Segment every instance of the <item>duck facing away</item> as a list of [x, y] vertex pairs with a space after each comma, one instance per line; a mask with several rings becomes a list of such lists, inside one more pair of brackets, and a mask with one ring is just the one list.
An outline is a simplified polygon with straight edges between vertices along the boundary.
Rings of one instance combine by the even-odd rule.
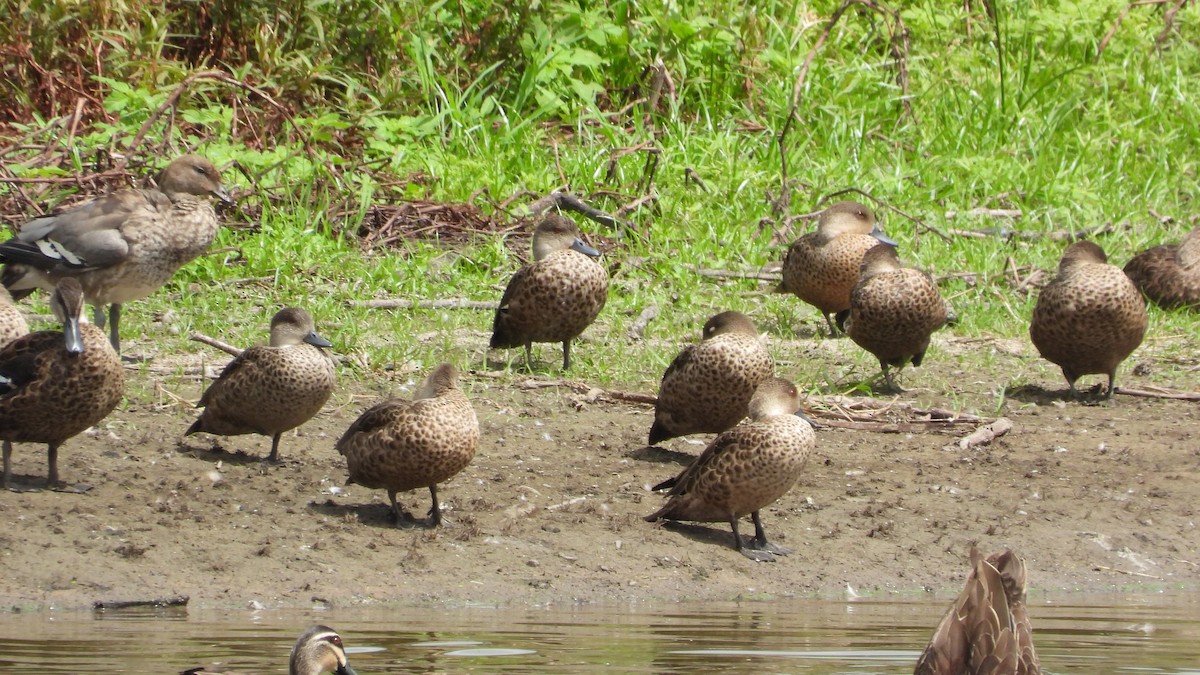
[[1041, 356], [1060, 367], [1069, 384], [1071, 398], [1077, 397], [1075, 383], [1079, 377], [1089, 374], [1107, 374], [1109, 383], [1104, 399], [1110, 399], [1115, 389], [1115, 373], [1118, 365], [1140, 345], [1148, 324], [1145, 302], [1141, 294], [1121, 269], [1107, 263], [1107, 257], [1099, 246], [1089, 240], [1070, 244], [1063, 255], [1055, 278], [1043, 288], [1035, 306], [1030, 327], [1031, 339]]
[[782, 269], [782, 280], [777, 292], [791, 293], [820, 310], [826, 319], [830, 335], [835, 335], [833, 316], [849, 307], [851, 290], [858, 280], [861, 262], [865, 253], [880, 243], [896, 246], [896, 242], [886, 236], [878, 226], [873, 212], [864, 205], [849, 200], [833, 204], [820, 214], [816, 231], [801, 236], [788, 249]]
[[101, 330], [81, 320], [85, 301], [78, 280], [67, 278], [60, 281], [51, 297], [51, 308], [64, 327], [61, 331], [39, 331], [18, 338], [0, 350], [0, 437], [3, 441], [3, 487], [8, 487], [11, 476], [11, 456], [14, 442], [46, 443], [48, 447], [48, 485], [58, 485], [57, 454], [62, 443], [102, 420], [116, 407], [124, 394], [124, 368]]
[[517, 271], [507, 286], [495, 315], [490, 348], [525, 347], [527, 367], [531, 366], [531, 345], [535, 342], [561, 342], [563, 346], [563, 371], [570, 368], [570, 343], [592, 324], [606, 303], [608, 292], [608, 275], [602, 266], [592, 260], [601, 254], [581, 240], [577, 225], [569, 219], [557, 214], [549, 214], [536, 226], [532, 243], [534, 261]]
[[649, 443], [653, 445], [665, 440], [694, 433], [720, 433], [734, 426], [748, 414], [748, 404], [758, 384], [773, 374], [773, 361], [751, 320], [742, 313], [727, 311], [711, 317], [703, 326], [702, 341], [685, 347], [674, 359], [663, 375], [655, 408], [655, 420], [649, 432]]
[[221, 183], [218, 170], [208, 159], [186, 154], [172, 162], [158, 175], [156, 188], [124, 190], [60, 213], [39, 217], [24, 224], [16, 237], [0, 245], [0, 259], [6, 264], [0, 280], [18, 300], [37, 288], [52, 289], [59, 278], [78, 278], [88, 303], [96, 306], [96, 324], [104, 328], [104, 305], [110, 305], [110, 341], [119, 353], [119, 320], [121, 305], [146, 297], [164, 285], [178, 269], [205, 251], [217, 235], [218, 219], [207, 197], [214, 196], [228, 203], [233, 201]]
[[202, 432], [219, 435], [261, 434], [272, 438], [272, 446], [267, 461], [277, 463], [279, 442], [283, 433], [301, 425], [319, 412], [335, 389], [336, 375], [333, 362], [322, 350], [333, 345], [316, 333], [313, 318], [301, 308], [286, 308], [273, 315], [270, 328], [270, 345], [248, 348], [227, 365], [219, 377], [204, 393], [197, 406], [205, 409], [184, 435]]
[[[349, 428], [336, 444], [338, 452], [346, 457], [350, 482], [369, 488], [387, 490], [393, 513], [398, 526], [436, 527], [442, 521], [436, 485], [451, 478], [467, 467], [474, 458], [480, 435], [478, 422], [470, 401], [456, 386], [458, 372], [451, 364], [441, 364], [433, 369], [418, 388], [412, 401], [393, 399], [380, 403], [365, 411]], [[400, 508], [396, 499], [397, 493], [423, 487], [429, 488], [432, 503], [427, 520], [418, 521]]]
[[[811, 426], [800, 412], [800, 398], [795, 384], [780, 378], [769, 378], [759, 384], [749, 404], [751, 420], [719, 435], [696, 460], [677, 476], [653, 487], [655, 491], [669, 489], [667, 504], [644, 519], [653, 522], [661, 519], [706, 522], [728, 522], [732, 528], [734, 548], [750, 559], [761, 562], [775, 561], [777, 555], [787, 555], [790, 550], [768, 543], [759, 512], [784, 495], [795, 483], [815, 443], [815, 436]], [[738, 520], [749, 514], [755, 526], [755, 536], [747, 545], [739, 534]]]
[[894, 392], [897, 388], [888, 366], [899, 369], [910, 362], [915, 366], [920, 365], [928, 348], [932, 332], [957, 319], [947, 302], [942, 298], [934, 281], [927, 272], [901, 266], [894, 247], [880, 244], [869, 250], [863, 258], [859, 280], [852, 290], [849, 310], [838, 313], [838, 324], [855, 343], [878, 358], [887, 387]]
[[[340, 675], [357, 675], [355, 670], [349, 664], [341, 638], [337, 632], [325, 625], [315, 625], [306, 630], [298, 639], [292, 648], [289, 661], [289, 675], [323, 675], [329, 673]], [[179, 675], [236, 675], [231, 671], [220, 671], [199, 667], [183, 671]]]
[[0, 348], [30, 331], [23, 315], [14, 303], [11, 296], [6, 289], [0, 286]]
[[972, 568], [963, 590], [937, 627], [915, 668], [914, 675], [1040, 675], [1040, 662], [1032, 641], [1032, 630], [1025, 603], [1027, 574], [1024, 561], [1010, 550], [983, 558], [973, 545], [970, 554]]
[[1142, 293], [1157, 305], [1169, 309], [1185, 307], [1195, 310], [1200, 309], [1200, 226], [1185, 236], [1179, 245], [1162, 245], [1150, 248], [1138, 254], [1126, 264], [1124, 271]]

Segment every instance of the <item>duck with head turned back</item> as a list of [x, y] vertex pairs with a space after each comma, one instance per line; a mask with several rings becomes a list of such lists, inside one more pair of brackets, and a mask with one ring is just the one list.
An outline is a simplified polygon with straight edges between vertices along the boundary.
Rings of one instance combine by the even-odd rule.
[[[470, 402], [456, 384], [459, 371], [450, 364], [441, 364], [433, 369], [420, 385], [412, 401], [393, 399], [380, 403], [365, 411], [349, 428], [336, 444], [338, 452], [346, 457], [350, 482], [369, 488], [382, 488], [387, 490], [393, 513], [398, 526], [436, 527], [442, 521], [436, 485], [450, 479], [468, 466], [474, 457], [480, 436], [478, 421]], [[396, 500], [397, 493], [422, 487], [429, 488], [432, 501], [428, 519], [419, 521], [401, 509]]]
[[15, 339], [29, 332], [28, 327], [23, 315], [15, 305], [10, 295], [6, 289], [0, 286], [0, 347], [4, 346]]
[[507, 286], [495, 315], [490, 348], [525, 347], [527, 367], [531, 367], [531, 345], [535, 342], [561, 342], [563, 346], [563, 371], [570, 368], [570, 343], [592, 324], [606, 303], [608, 291], [608, 276], [604, 268], [592, 260], [601, 253], [583, 242], [576, 224], [568, 218], [553, 213], [546, 216], [535, 229], [532, 244], [534, 261], [518, 270]]
[[[349, 664], [341, 638], [335, 630], [323, 625], [315, 625], [306, 630], [297, 640], [291, 651], [289, 662], [289, 675], [324, 675], [330, 673], [337, 675], [357, 675], [355, 670]], [[202, 667], [182, 671], [179, 675], [236, 675], [233, 671], [209, 669]]]
[[58, 485], [57, 452], [62, 443], [102, 420], [116, 407], [124, 394], [124, 368], [100, 329], [83, 322], [84, 294], [77, 279], [67, 278], [60, 281], [51, 297], [51, 308], [64, 327], [62, 331], [43, 331], [28, 334], [15, 340], [0, 350], [0, 437], [3, 441], [3, 486], [7, 488], [11, 475], [12, 442], [48, 443], [48, 485]]
[[1144, 295], [1159, 306], [1168, 309], [1183, 307], [1200, 311], [1200, 226], [1187, 234], [1179, 245], [1162, 245], [1150, 248], [1138, 254], [1125, 265], [1124, 271]]
[[1115, 391], [1115, 373], [1118, 365], [1140, 345], [1149, 322], [1144, 299], [1131, 280], [1117, 267], [1107, 263], [1107, 257], [1099, 246], [1089, 241], [1079, 241], [1070, 245], [1062, 256], [1056, 276], [1042, 289], [1035, 306], [1030, 327], [1030, 336], [1040, 355], [1060, 367], [1069, 384], [1071, 398], [1077, 398], [1075, 383], [1079, 377], [1089, 374], [1107, 374], [1109, 383], [1104, 398], [1109, 400]]
[[655, 420], [649, 432], [649, 443], [653, 445], [664, 440], [694, 433], [720, 433], [734, 426], [748, 414], [749, 401], [759, 383], [772, 375], [773, 362], [752, 321], [740, 312], [726, 311], [712, 317], [704, 324], [701, 342], [687, 346], [674, 359], [663, 375], [655, 408]]
[[38, 288], [51, 289], [60, 278], [78, 278], [88, 303], [96, 306], [96, 322], [102, 329], [105, 322], [103, 305], [110, 305], [110, 342], [119, 353], [119, 320], [121, 305], [146, 297], [164, 285], [179, 268], [205, 251], [217, 235], [218, 219], [208, 199], [212, 195], [228, 203], [232, 200], [220, 181], [219, 171], [208, 159], [186, 154], [172, 162], [157, 176], [157, 188], [126, 190], [105, 196], [61, 213], [39, 217], [22, 225], [17, 236], [0, 245], [0, 259], [6, 264], [0, 280], [18, 299]]
[[1024, 561], [1010, 550], [983, 558], [973, 545], [970, 554], [972, 568], [963, 590], [939, 624], [917, 663], [913, 675], [1040, 675], [1040, 662], [1032, 641], [1032, 630], [1026, 607], [1026, 567]]
[[332, 344], [316, 333], [313, 318], [302, 308], [286, 308], [275, 314], [271, 321], [269, 346], [256, 346], [245, 350], [225, 367], [219, 378], [205, 392], [197, 406], [206, 408], [184, 435], [202, 432], [220, 435], [261, 434], [272, 437], [272, 446], [267, 461], [277, 463], [279, 442], [283, 433], [301, 425], [319, 412], [335, 389], [336, 375], [332, 360], [322, 352]]
[[838, 324], [854, 342], [878, 358], [888, 390], [898, 391], [888, 366], [899, 368], [910, 362], [915, 366], [920, 365], [928, 348], [932, 332], [958, 319], [942, 296], [929, 273], [901, 266], [894, 247], [880, 244], [869, 250], [863, 257], [860, 276], [852, 291], [849, 309], [838, 313]]
[[826, 319], [831, 337], [836, 333], [832, 316], [850, 307], [850, 292], [859, 277], [860, 264], [865, 253], [880, 242], [894, 247], [897, 243], [885, 235], [877, 225], [874, 213], [867, 207], [856, 202], [845, 201], [834, 204], [820, 214], [816, 231], [801, 236], [788, 249], [782, 269], [782, 282], [776, 291], [796, 294], [801, 300], [818, 308]]
[[[768, 543], [759, 512], [780, 498], [794, 485], [815, 443], [812, 427], [800, 411], [800, 397], [795, 384], [780, 378], [768, 378], [759, 384], [749, 404], [751, 422], [739, 425], [719, 435], [698, 458], [677, 476], [655, 486], [653, 490], [667, 490], [668, 503], [654, 513], [645, 517], [646, 521], [668, 520], [729, 523], [733, 533], [734, 548], [750, 559], [761, 562], [775, 561], [777, 555], [787, 555], [790, 550]], [[749, 514], [755, 526], [755, 535], [748, 545], [740, 537], [738, 521]]]

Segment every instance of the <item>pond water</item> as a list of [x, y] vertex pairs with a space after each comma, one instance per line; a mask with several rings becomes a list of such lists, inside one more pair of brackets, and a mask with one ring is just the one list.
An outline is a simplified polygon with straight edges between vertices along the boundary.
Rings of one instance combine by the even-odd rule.
[[[80, 613], [54, 612], [0, 615], [0, 670], [10, 672], [69, 673], [175, 673], [185, 668], [216, 663], [248, 673], [286, 673], [288, 652], [296, 636], [314, 622], [330, 625], [341, 633], [358, 673], [692, 673], [777, 672], [822, 674], [911, 673], [917, 657], [952, 598], [878, 599], [847, 601], [803, 599], [721, 604], [551, 608], [355, 608], [303, 611], [188, 611]], [[1073, 597], [1030, 599], [1036, 644], [1046, 673], [1200, 674], [1200, 600], [1185, 592], [1169, 596]]]

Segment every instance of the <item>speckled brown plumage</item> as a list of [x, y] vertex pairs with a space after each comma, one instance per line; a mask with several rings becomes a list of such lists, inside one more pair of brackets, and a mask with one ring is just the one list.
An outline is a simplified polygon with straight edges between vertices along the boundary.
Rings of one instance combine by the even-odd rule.
[[570, 342], [581, 334], [596, 318], [606, 302], [608, 291], [608, 276], [605, 269], [591, 259], [600, 253], [584, 243], [574, 222], [557, 214], [549, 214], [538, 224], [533, 236], [533, 262], [520, 269], [509, 282], [495, 316], [490, 348], [525, 347], [527, 364], [531, 363], [531, 343], [536, 342], [561, 342], [563, 346], [563, 370], [568, 370], [570, 363]]
[[734, 426], [748, 414], [748, 404], [758, 384], [773, 374], [773, 362], [752, 321], [741, 313], [730, 311], [714, 315], [704, 324], [701, 342], [687, 346], [675, 358], [663, 376], [655, 409], [655, 420], [649, 432], [649, 441], [651, 445], [667, 439], [694, 433], [720, 433]]
[[918, 661], [913, 675], [1040, 675], [1040, 662], [1032, 641], [1032, 630], [1026, 607], [1026, 567], [1024, 561], [1010, 550], [984, 558], [972, 546], [971, 553], [972, 570], [963, 590], [942, 620]]
[[820, 214], [816, 231], [803, 235], [790, 246], [784, 261], [779, 292], [792, 293], [820, 310], [826, 319], [831, 336], [836, 331], [831, 316], [850, 307], [850, 292], [859, 278], [859, 269], [864, 254], [879, 243], [896, 244], [879, 230], [873, 212], [862, 204], [847, 201], [834, 204]]
[[218, 379], [205, 392], [197, 406], [206, 408], [184, 435], [200, 432], [221, 435], [261, 434], [273, 438], [268, 461], [278, 461], [278, 446], [283, 433], [301, 425], [319, 412], [337, 385], [334, 363], [321, 349], [332, 345], [316, 333], [313, 318], [300, 308], [284, 308], [273, 317], [270, 328], [270, 345], [248, 348], [226, 366]]
[[919, 367], [929, 345], [932, 332], [946, 324], [953, 314], [930, 275], [922, 271], [901, 266], [894, 247], [879, 244], [865, 254], [862, 261], [860, 278], [853, 288], [849, 309], [839, 314], [838, 322], [854, 342], [878, 358], [888, 388], [895, 390], [896, 386], [888, 366], [902, 368], [907, 362]]
[[1160, 245], [1141, 252], [1128, 262], [1123, 270], [1139, 290], [1155, 304], [1168, 309], [1184, 307], [1200, 311], [1200, 228], [1196, 228], [1186, 235], [1179, 245]]
[[[291, 651], [289, 661], [289, 675], [321, 675], [332, 672], [336, 675], [356, 675], [356, 671], [350, 666], [341, 637], [335, 630], [323, 625], [314, 625], [308, 629], [298, 638]], [[232, 671], [222, 670], [213, 670], [203, 667], [199, 667], [182, 671], [179, 675], [237, 675]]]
[[172, 162], [158, 177], [157, 188], [120, 191], [63, 212], [40, 217], [23, 224], [17, 236], [0, 245], [0, 257], [6, 264], [0, 280], [19, 299], [36, 288], [52, 289], [59, 278], [74, 277], [81, 283], [87, 303], [97, 306], [96, 320], [102, 329], [104, 324], [103, 305], [111, 304], [111, 342], [119, 352], [118, 330], [120, 305], [148, 296], [166, 283], [176, 270], [205, 251], [216, 236], [219, 221], [207, 197], [214, 195], [225, 201], [232, 201], [220, 182], [219, 171], [205, 158], [186, 154]]
[[[815, 443], [815, 437], [810, 424], [796, 413], [800, 408], [800, 396], [794, 384], [779, 378], [770, 378], [760, 383], [749, 405], [751, 420], [719, 435], [694, 462], [676, 477], [655, 486], [654, 490], [669, 489], [667, 504], [644, 519], [651, 522], [661, 519], [729, 523], [733, 532], [734, 548], [755, 561], [773, 561], [776, 555], [786, 555], [789, 550], [768, 543], [758, 512], [783, 496], [796, 481]], [[738, 519], [751, 514], [757, 532], [748, 545], [744, 544], [738, 531]]]
[[1079, 377], [1089, 374], [1107, 374], [1109, 382], [1105, 398], [1111, 398], [1114, 390], [1115, 372], [1119, 364], [1139, 346], [1147, 329], [1148, 317], [1143, 296], [1121, 269], [1109, 264], [1101, 248], [1088, 240], [1070, 244], [1062, 257], [1056, 277], [1042, 289], [1033, 313], [1030, 329], [1032, 342], [1043, 357], [1060, 367], [1069, 384], [1072, 398], [1076, 395], [1075, 382]]
[[100, 329], [80, 322], [84, 304], [82, 289], [77, 281], [65, 278], [59, 282], [51, 298], [51, 308], [63, 324], [63, 331], [40, 331], [18, 338], [0, 350], [0, 437], [3, 441], [3, 486], [7, 486], [11, 475], [12, 442], [48, 443], [48, 485], [58, 484], [57, 450], [62, 443], [100, 421], [116, 407], [124, 394], [124, 372], [121, 362]]
[[[394, 399], [380, 403], [364, 412], [350, 427], [337, 443], [337, 450], [347, 458], [350, 482], [370, 488], [386, 489], [398, 525], [416, 524], [436, 528], [441, 519], [436, 487], [467, 467], [474, 457], [480, 436], [478, 422], [470, 401], [456, 386], [457, 371], [451, 364], [440, 364], [428, 375], [417, 390], [413, 401]], [[397, 504], [395, 494], [427, 486], [433, 502], [426, 521], [416, 521]]]
[[28, 327], [23, 315], [15, 305], [7, 290], [0, 285], [0, 347], [4, 346], [21, 336], [29, 332]]

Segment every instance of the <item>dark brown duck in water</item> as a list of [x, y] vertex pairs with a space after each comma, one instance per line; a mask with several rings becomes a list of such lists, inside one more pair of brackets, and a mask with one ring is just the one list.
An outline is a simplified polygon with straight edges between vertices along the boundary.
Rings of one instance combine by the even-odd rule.
[[897, 388], [888, 366], [899, 369], [910, 362], [916, 367], [922, 363], [933, 332], [944, 325], [956, 321], [956, 317], [946, 301], [942, 298], [934, 281], [926, 272], [901, 266], [894, 247], [880, 244], [868, 251], [863, 258], [860, 278], [852, 290], [850, 308], [838, 314], [838, 324], [854, 342], [878, 358], [887, 387], [894, 392]]
[[233, 201], [221, 183], [218, 169], [206, 158], [184, 154], [158, 175], [156, 188], [124, 190], [60, 213], [39, 217], [22, 225], [17, 236], [0, 245], [0, 259], [6, 263], [0, 280], [18, 300], [37, 288], [52, 289], [60, 278], [77, 277], [88, 303], [96, 306], [96, 324], [104, 328], [103, 305], [110, 305], [110, 341], [119, 352], [119, 318], [121, 305], [146, 297], [162, 287], [179, 268], [205, 251], [218, 233], [218, 219], [208, 199], [211, 195], [227, 202]]
[[[337, 443], [337, 451], [346, 457], [350, 482], [369, 488], [386, 488], [397, 525], [435, 527], [442, 521], [436, 485], [450, 479], [468, 466], [474, 457], [480, 436], [478, 421], [470, 401], [456, 386], [458, 372], [451, 364], [442, 364], [433, 369], [418, 388], [413, 401], [394, 399], [380, 403], [364, 412], [349, 428]], [[397, 493], [423, 487], [429, 489], [432, 503], [427, 520], [418, 521], [400, 508], [396, 500]]]
[[865, 206], [856, 202], [845, 201], [834, 204], [820, 214], [816, 231], [803, 235], [792, 244], [786, 255], [782, 270], [782, 281], [777, 292], [792, 293], [805, 302], [817, 307], [826, 318], [830, 335], [836, 333], [832, 316], [849, 308], [851, 291], [858, 280], [860, 267], [864, 253], [880, 243], [896, 246], [896, 242], [889, 238], [879, 229], [873, 212]]
[[0, 350], [0, 437], [3, 441], [3, 487], [8, 487], [11, 476], [11, 456], [14, 442], [48, 443], [48, 485], [58, 485], [57, 452], [61, 444], [105, 418], [121, 400], [124, 392], [124, 368], [103, 332], [91, 324], [82, 323], [84, 296], [78, 280], [67, 278], [60, 281], [51, 297], [51, 309], [64, 326], [62, 331], [40, 331], [18, 338]]
[[1107, 400], [1113, 395], [1116, 368], [1140, 345], [1147, 327], [1148, 317], [1143, 296], [1121, 269], [1109, 264], [1102, 248], [1089, 241], [1080, 241], [1070, 245], [1063, 254], [1056, 277], [1043, 288], [1035, 306], [1030, 327], [1031, 340], [1043, 357], [1060, 367], [1069, 384], [1071, 397], [1077, 397], [1075, 383], [1079, 377], [1089, 374], [1104, 374], [1108, 376]]
[[664, 440], [694, 433], [720, 433], [734, 426], [748, 414], [748, 404], [758, 384], [773, 374], [773, 362], [752, 321], [741, 313], [730, 311], [718, 314], [709, 319], [703, 327], [702, 341], [685, 347], [675, 358], [663, 375], [655, 409], [655, 420], [649, 432], [649, 443], [653, 445]]
[[270, 323], [270, 345], [250, 347], [226, 366], [219, 378], [205, 392], [197, 406], [206, 408], [184, 435], [202, 432], [219, 435], [261, 434], [272, 438], [272, 446], [267, 461], [278, 462], [278, 448], [282, 434], [305, 423], [321, 410], [336, 386], [336, 375], [333, 361], [321, 351], [333, 345], [316, 333], [313, 318], [300, 308], [285, 308], [277, 313]]
[[608, 276], [605, 269], [591, 259], [600, 256], [598, 251], [584, 243], [574, 222], [558, 214], [549, 214], [535, 228], [532, 244], [534, 261], [520, 269], [509, 282], [495, 315], [490, 348], [525, 347], [527, 367], [531, 367], [531, 345], [535, 342], [561, 342], [563, 346], [563, 371], [570, 367], [570, 343], [592, 324], [606, 303], [608, 291]]
[[1032, 641], [1032, 630], [1026, 607], [1026, 567], [1024, 561], [1010, 550], [984, 558], [972, 546], [971, 555], [972, 570], [963, 590], [942, 620], [918, 661], [913, 675], [1040, 675], [1040, 663]]
[[1200, 228], [1196, 228], [1186, 235], [1179, 245], [1161, 245], [1146, 250], [1138, 254], [1125, 266], [1124, 271], [1143, 294], [1156, 304], [1167, 309], [1183, 307], [1200, 311]]
[[[341, 638], [336, 631], [326, 626], [316, 625], [305, 631], [298, 639], [292, 648], [289, 663], [289, 675], [323, 675], [331, 672], [337, 675], [356, 675], [356, 671], [349, 664]], [[182, 671], [179, 675], [238, 675], [233, 671], [200, 667]]]
[[0, 286], [0, 347], [4, 346], [21, 336], [29, 332], [27, 324], [22, 313], [16, 306], [7, 290]]
[[[800, 413], [800, 396], [794, 384], [781, 378], [770, 378], [760, 383], [748, 406], [751, 420], [719, 435], [694, 462], [676, 477], [655, 486], [654, 491], [669, 489], [667, 503], [655, 513], [645, 517], [646, 521], [668, 520], [729, 523], [733, 533], [734, 547], [749, 559], [762, 562], [774, 561], [777, 555], [787, 555], [790, 550], [768, 543], [760, 517], [760, 511], [784, 495], [795, 483], [815, 443], [815, 436], [811, 426]], [[755, 536], [747, 545], [739, 534], [738, 520], [750, 514], [755, 526]]]

